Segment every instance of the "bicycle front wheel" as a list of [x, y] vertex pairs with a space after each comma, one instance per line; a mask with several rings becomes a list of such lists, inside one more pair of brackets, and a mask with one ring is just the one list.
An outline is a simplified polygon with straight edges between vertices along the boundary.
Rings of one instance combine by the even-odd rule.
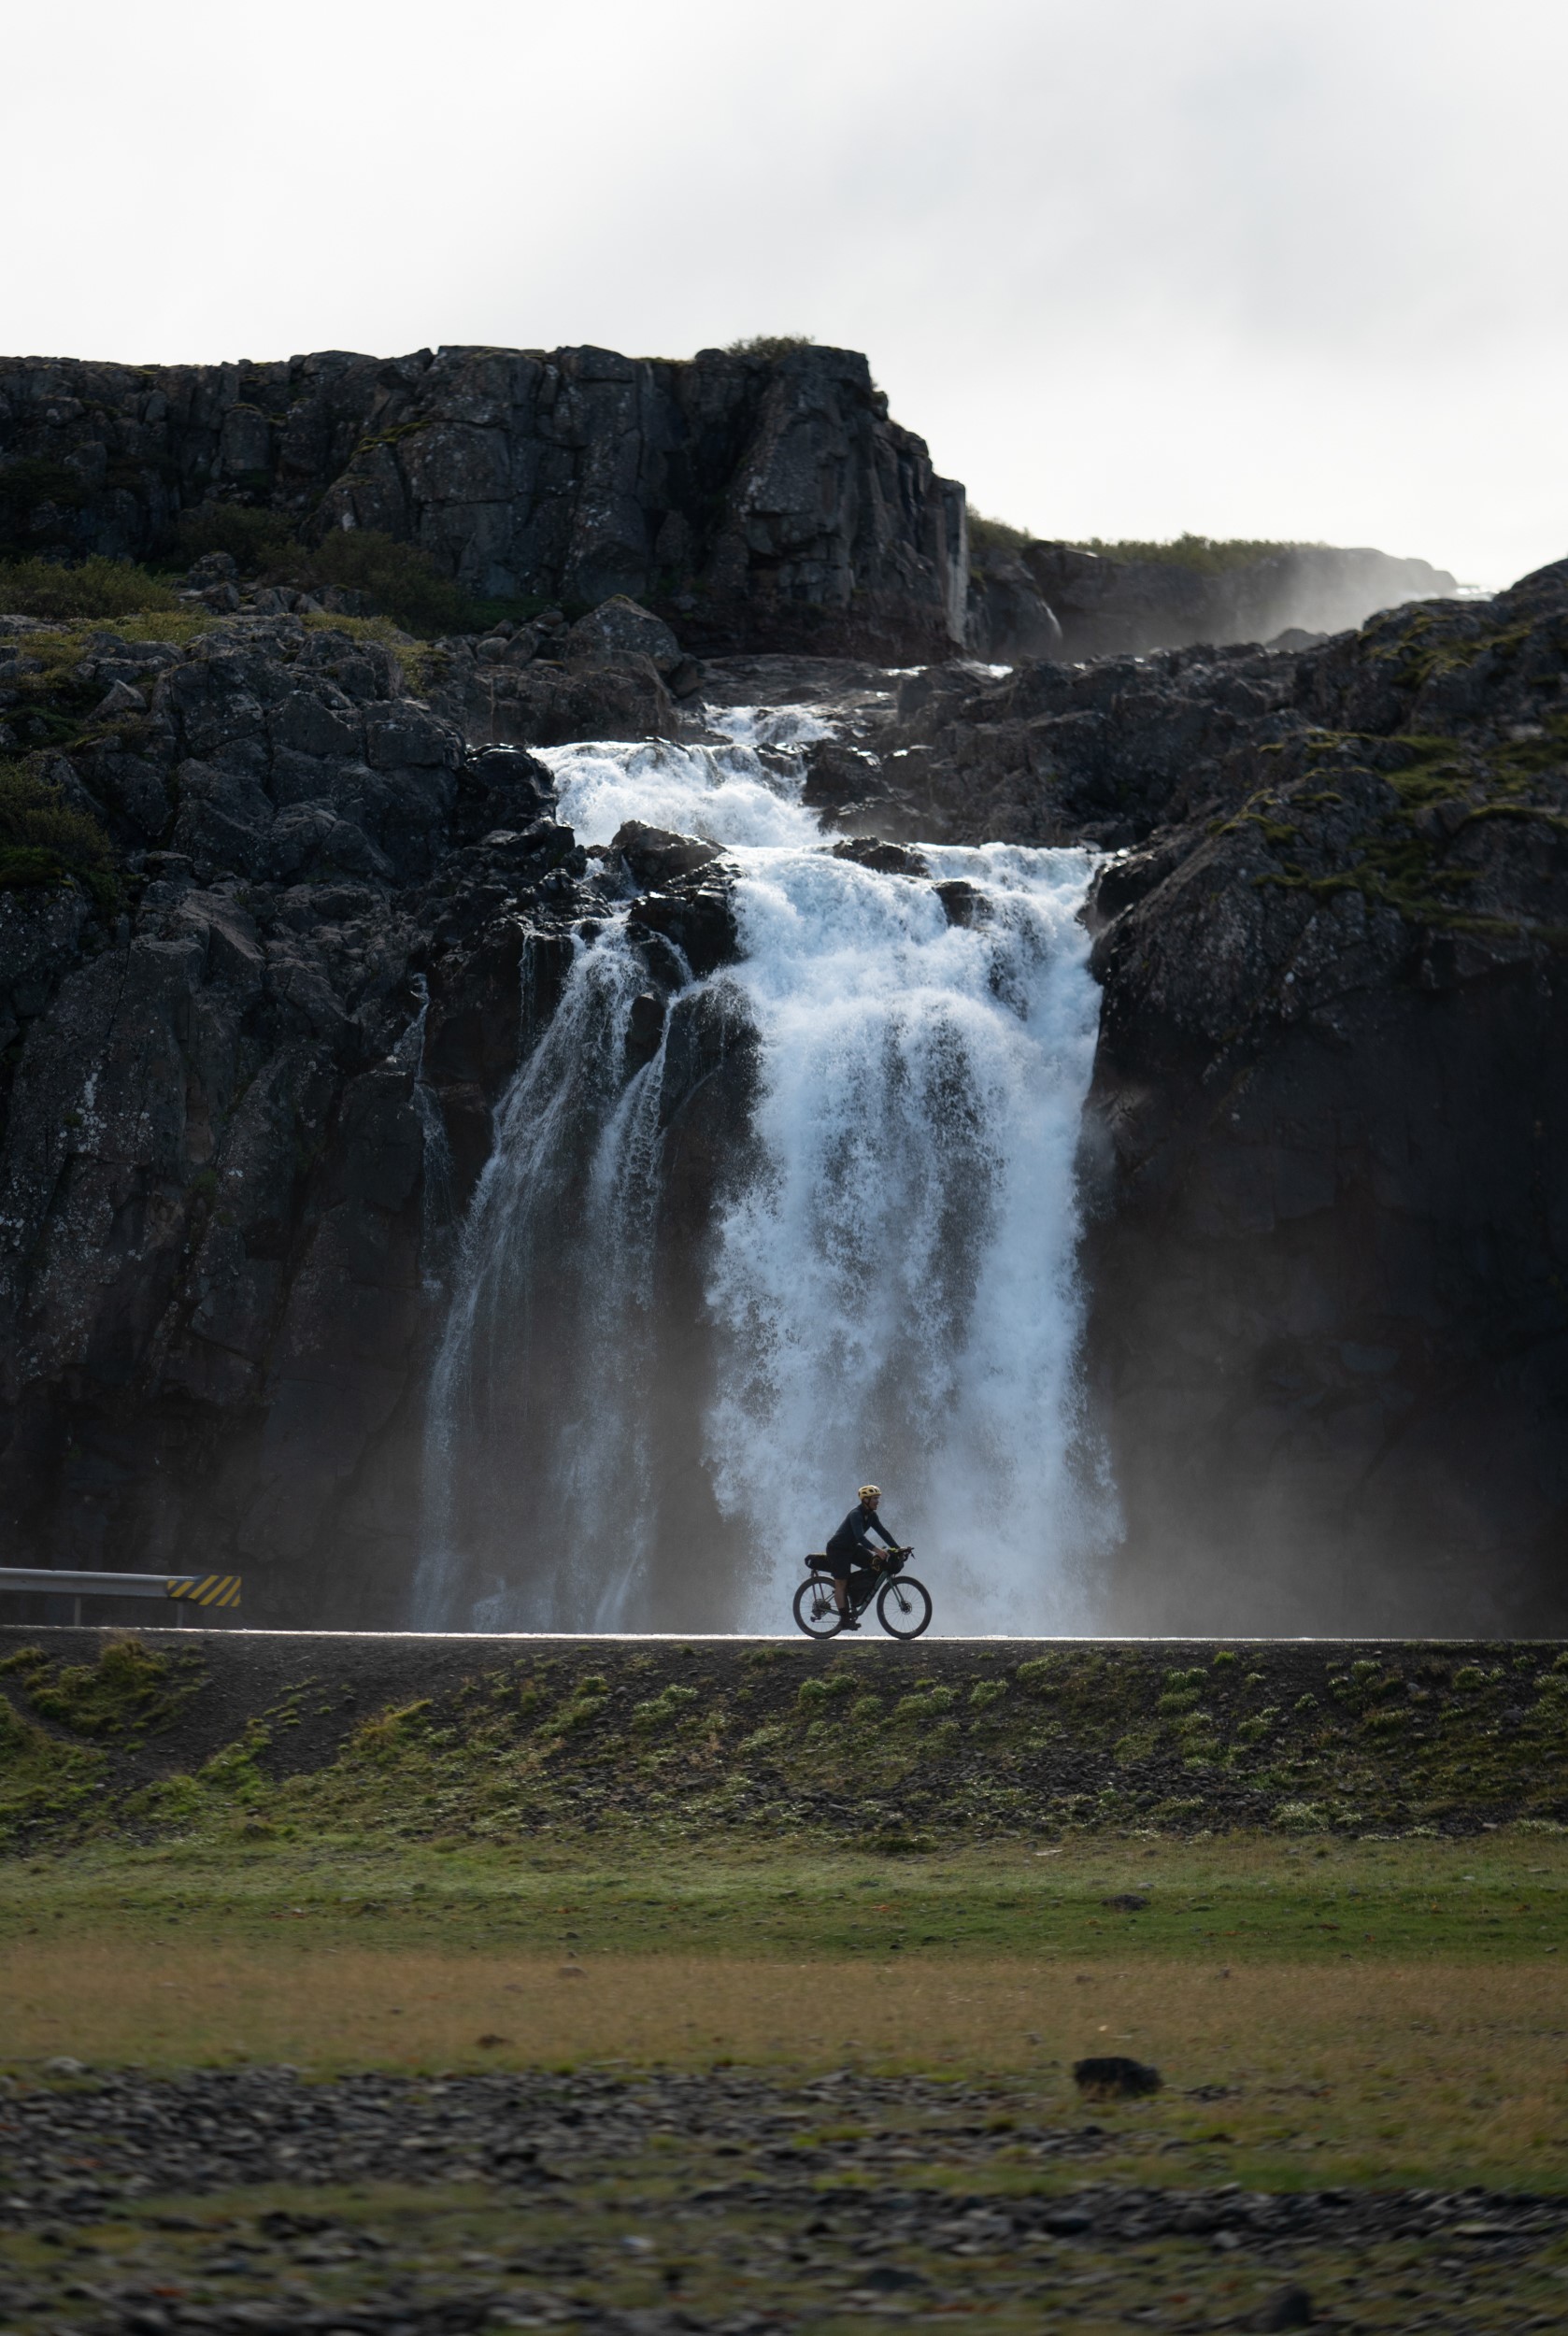
[[932, 1619], [933, 1606], [929, 1593], [921, 1583], [907, 1574], [899, 1574], [884, 1586], [877, 1598], [877, 1616], [885, 1631], [900, 1640], [913, 1640], [924, 1632]]
[[843, 1618], [834, 1601], [831, 1581], [821, 1576], [812, 1575], [803, 1582], [795, 1593], [793, 1612], [798, 1627], [808, 1635], [820, 1639], [831, 1638], [842, 1628]]

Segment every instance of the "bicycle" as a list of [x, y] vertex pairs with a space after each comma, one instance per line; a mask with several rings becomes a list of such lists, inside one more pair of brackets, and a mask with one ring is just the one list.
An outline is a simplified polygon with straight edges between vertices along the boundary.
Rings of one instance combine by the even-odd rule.
[[[857, 1598], [852, 1575], [848, 1594], [850, 1614], [857, 1618], [875, 1600], [878, 1619], [889, 1635], [907, 1642], [923, 1634], [932, 1618], [933, 1605], [929, 1592], [919, 1581], [903, 1573], [904, 1562], [915, 1553], [909, 1548], [890, 1552], [877, 1561], [874, 1572], [886, 1577]], [[846, 1618], [836, 1605], [829, 1562], [824, 1554], [817, 1553], [807, 1556], [808, 1575], [796, 1591], [792, 1609], [797, 1625], [805, 1634], [817, 1639], [830, 1639], [843, 1628]]]

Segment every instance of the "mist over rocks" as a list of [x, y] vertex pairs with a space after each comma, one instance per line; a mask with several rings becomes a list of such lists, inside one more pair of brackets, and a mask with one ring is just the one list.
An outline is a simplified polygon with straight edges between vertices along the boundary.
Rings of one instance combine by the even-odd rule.
[[[971, 627], [970, 647], [993, 655], [1053, 655], [1075, 661], [1210, 643], [1272, 642], [1284, 632], [1326, 635], [1357, 626], [1377, 610], [1455, 593], [1455, 577], [1420, 559], [1398, 559], [1376, 549], [1313, 545], [1280, 546], [1225, 565], [1205, 565], [1200, 553], [1184, 562], [1176, 546], [1158, 561], [1097, 553], [1063, 542], [1024, 544], [1010, 563], [981, 568], [976, 589], [987, 621]], [[1019, 593], [1030, 586], [1047, 606], [1059, 633], [1056, 646], [1029, 636], [1040, 629]], [[1008, 607], [995, 605], [1002, 592], [1012, 595]]]

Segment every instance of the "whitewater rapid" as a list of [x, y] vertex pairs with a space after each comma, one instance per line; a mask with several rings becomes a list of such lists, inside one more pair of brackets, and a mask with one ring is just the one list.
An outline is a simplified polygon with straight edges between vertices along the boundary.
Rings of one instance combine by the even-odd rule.
[[548, 750], [563, 820], [591, 848], [633, 819], [720, 844], [731, 867], [741, 958], [692, 991], [756, 1037], [754, 1097], [748, 1137], [721, 1165], [695, 1305], [670, 1297], [659, 1247], [664, 1047], [626, 1077], [627, 1029], [648, 973], [616, 919], [578, 945], [558, 1013], [498, 1112], [495, 1147], [464, 1226], [431, 1395], [417, 1621], [426, 1628], [783, 1629], [802, 1565], [871, 1478], [936, 1599], [936, 1630], [1039, 1631], [1089, 1627], [1094, 1612], [1091, 1558], [1105, 1537], [1109, 1501], [1082, 1417], [1076, 1149], [1099, 1015], [1079, 910], [1093, 862], [1083, 850], [917, 846], [930, 880], [841, 860], [801, 798], [803, 748], [826, 730], [807, 707], [712, 713], [722, 745], [577, 745]]

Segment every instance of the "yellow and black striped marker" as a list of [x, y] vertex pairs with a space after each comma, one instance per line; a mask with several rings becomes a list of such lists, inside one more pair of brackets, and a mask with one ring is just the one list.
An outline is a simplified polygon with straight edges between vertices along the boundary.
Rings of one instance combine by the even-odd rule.
[[240, 1604], [242, 1576], [209, 1574], [166, 1577], [166, 1595], [171, 1600], [181, 1600], [206, 1607], [235, 1607]]

